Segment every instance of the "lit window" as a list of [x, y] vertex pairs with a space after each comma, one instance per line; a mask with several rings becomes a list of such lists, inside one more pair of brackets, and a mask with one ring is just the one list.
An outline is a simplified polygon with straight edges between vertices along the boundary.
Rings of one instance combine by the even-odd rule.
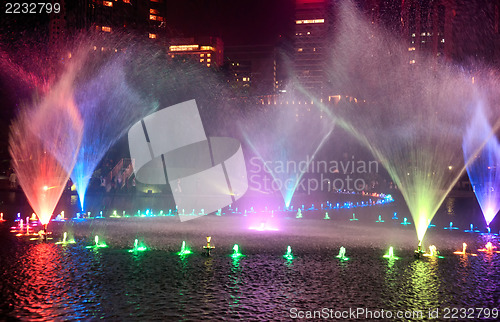
[[324, 23], [324, 19], [310, 19], [306, 20], [296, 20], [296, 24], [309, 24]]
[[215, 51], [215, 48], [211, 46], [200, 46], [200, 50], [209, 51]]
[[422, 31], [421, 36], [425, 36], [426, 34], [427, 33], [423, 32]]
[[409, 64], [410, 63], [411, 64], [415, 64], [416, 61], [414, 60], [410, 60]]
[[150, 9], [150, 14], [159, 14], [159, 10], [154, 9]]
[[130, 0], [123, 0], [124, 3], [126, 3], [130, 4]]
[[149, 33], [149, 38], [152, 39], [156, 39], [157, 37], [157, 35], [155, 34]]
[[113, 7], [113, 3], [110, 1], [103, 1], [103, 5], [109, 7]]
[[150, 20], [159, 21], [164, 21], [164, 18], [160, 16], [152, 15], [150, 15]]
[[204, 62], [204, 59], [200, 59], [200, 62]]
[[247, 81], [247, 78], [245, 77], [242, 78], [243, 81]]
[[207, 57], [211, 57], [211, 54], [209, 53], [208, 52]]
[[163, 0], [151, 0], [151, 2], [162, 3], [163, 3]]
[[95, 46], [92, 48], [95, 50], [98, 48]]
[[441, 43], [445, 43], [445, 39], [443, 39], [445, 38], [441, 39]]
[[208, 57], [207, 62], [211, 62], [211, 59], [209, 58]]
[[199, 46], [197, 45], [173, 45], [169, 47], [170, 52], [171, 51], [189, 51], [198, 50]]
[[102, 26], [102, 31], [107, 32], [111, 32], [111, 27], [106, 26]]
[[410, 47], [409, 46], [408, 51], [414, 51], [417, 49], [414, 47]]
[[312, 33], [308, 31], [307, 34], [308, 35], [310, 35]]
[[297, 50], [298, 52], [302, 52], [303, 50], [303, 48], [298, 48]]
[[413, 34], [410, 36], [415, 37], [416, 36], [415, 33], [411, 33]]
[[200, 57], [204, 57], [206, 55], [204, 54], [200, 54]]
[[209, 63], [208, 62], [207, 67], [210, 67], [212, 65]]

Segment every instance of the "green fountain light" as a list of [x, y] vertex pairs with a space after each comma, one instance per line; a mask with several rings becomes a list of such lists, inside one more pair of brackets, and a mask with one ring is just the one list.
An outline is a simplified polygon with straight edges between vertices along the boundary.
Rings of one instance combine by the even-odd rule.
[[100, 248], [104, 248], [108, 247], [104, 241], [100, 241], [98, 235], [96, 235], [94, 239], [94, 245], [90, 245], [85, 247], [88, 248], [94, 248], [92, 249]]
[[341, 260], [341, 261], [345, 261], [349, 260], [349, 258], [345, 256], [346, 252], [346, 251], [345, 247], [341, 246], [339, 250], [339, 254], [335, 257], [337, 258]]
[[287, 247], [287, 251], [285, 255], [282, 256], [288, 260], [293, 260], [294, 258], [292, 251], [291, 246], [288, 245]]
[[[470, 82], [470, 77], [460, 69], [448, 64], [435, 64], [427, 57], [419, 57], [419, 64], [408, 64], [408, 45], [380, 26], [374, 26], [366, 21], [362, 13], [349, 2], [343, 2], [338, 9], [339, 25], [331, 68], [332, 72], [328, 74], [331, 86], [357, 93], [357, 98], [340, 99], [334, 114], [327, 114], [337, 124], [356, 138], [371, 151], [374, 157], [387, 171], [403, 197], [411, 213], [415, 227], [418, 241], [423, 241], [429, 221], [433, 218], [443, 201], [465, 170], [462, 147], [463, 132], [471, 118], [471, 111], [476, 108], [480, 98], [476, 85]], [[363, 62], [363, 68], [359, 68], [359, 62]], [[325, 109], [329, 108], [328, 103], [324, 103]], [[481, 149], [481, 143], [474, 148]]]
[[183, 241], [182, 244], [181, 249], [177, 254], [180, 256], [185, 256], [191, 254], [192, 252], [188, 246], [187, 246], [185, 241]]
[[382, 257], [385, 258], [386, 258], [390, 260], [396, 260], [400, 258], [398, 256], [397, 258], [394, 254], [394, 250], [392, 246], [391, 246], [388, 251], [389, 252]]
[[142, 243], [142, 241], [140, 245], [138, 239], [135, 239], [134, 244], [134, 248], [129, 250], [129, 252], [141, 252], [146, 251], [149, 249]]
[[238, 244], [234, 244], [233, 248], [233, 252], [231, 256], [233, 259], [237, 259], [245, 255], [243, 255], [243, 254], [239, 252], [239, 246]]

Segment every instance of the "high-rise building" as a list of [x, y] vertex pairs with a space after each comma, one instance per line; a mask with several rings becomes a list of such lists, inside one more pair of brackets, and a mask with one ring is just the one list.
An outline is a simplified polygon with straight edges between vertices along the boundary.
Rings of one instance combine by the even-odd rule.
[[224, 47], [222, 39], [217, 37], [201, 37], [197, 38], [177, 38], [169, 39], [169, 44], [168, 53], [171, 58], [180, 58], [178, 57], [189, 59], [197, 62], [208, 67], [220, 67], [223, 63]]
[[259, 95], [267, 95], [277, 92], [278, 86], [276, 47], [271, 45], [242, 45], [238, 46], [232, 46], [225, 48], [225, 56], [227, 60], [229, 77], [228, 81], [232, 83], [233, 88], [239, 89], [241, 93], [252, 96]]
[[153, 39], [159, 39], [161, 31], [166, 25], [165, 17], [166, 15], [166, 0], [117, 0], [113, 1], [93, 0], [89, 0], [87, 18], [88, 23], [95, 25], [95, 28], [103, 32], [110, 32], [121, 30], [134, 30], [138, 32], [142, 32], [144, 36]]
[[401, 20], [403, 37], [408, 39], [409, 64], [418, 63], [419, 53], [435, 57], [437, 61], [443, 60], [459, 62], [467, 62], [472, 58], [491, 62], [497, 60], [498, 54], [498, 28], [500, 1], [472, 1], [450, 0], [406, 0], [401, 2]]
[[329, 36], [329, 31], [332, 24], [332, 9], [333, 1], [329, 0], [296, 0], [295, 16], [294, 55], [294, 65], [296, 85], [303, 88], [316, 95], [323, 95], [326, 86], [325, 81], [325, 53]]

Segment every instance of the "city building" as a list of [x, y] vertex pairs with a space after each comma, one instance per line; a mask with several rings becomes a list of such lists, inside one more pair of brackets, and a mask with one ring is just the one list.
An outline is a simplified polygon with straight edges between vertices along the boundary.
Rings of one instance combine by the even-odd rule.
[[228, 80], [237, 93], [250, 96], [271, 94], [277, 92], [279, 87], [277, 50], [275, 46], [269, 45], [244, 45], [240, 46], [231, 46], [225, 48], [226, 63], [228, 67]]
[[418, 64], [420, 53], [431, 57], [435, 57], [437, 61], [467, 62], [471, 59], [487, 62], [493, 62], [498, 60], [498, 45], [499, 36], [499, 14], [500, 0], [488, 1], [429, 0], [407, 0], [401, 2], [401, 21], [403, 38], [408, 40], [409, 64]]
[[218, 37], [200, 37], [196, 38], [192, 37], [193, 38], [175, 38], [169, 39], [168, 55], [172, 58], [183, 58], [192, 60], [208, 67], [221, 67], [224, 61], [224, 45], [222, 39]]
[[291, 75], [296, 81], [295, 85], [303, 88], [316, 95], [323, 95], [326, 87], [325, 80], [326, 57], [325, 56], [328, 44], [329, 32], [333, 23], [333, 1], [327, 0], [296, 0], [294, 32], [294, 75]]
[[103, 32], [110, 32], [124, 30], [133, 30], [143, 33], [145, 37], [156, 39], [160, 38], [162, 31], [166, 26], [166, 20], [165, 18], [167, 9], [165, 0], [118, 0], [112, 1], [92, 0], [88, 2], [86, 25], [95, 25], [95, 28]]

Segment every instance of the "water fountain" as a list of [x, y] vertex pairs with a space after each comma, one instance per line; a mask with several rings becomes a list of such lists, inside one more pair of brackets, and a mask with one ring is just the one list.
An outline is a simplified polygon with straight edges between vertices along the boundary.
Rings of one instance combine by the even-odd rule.
[[426, 257], [437, 258], [445, 258], [442, 256], [440, 256], [435, 245], [430, 245], [429, 248], [429, 253], [425, 253], [422, 255]]
[[[328, 138], [334, 127], [334, 123], [324, 117], [322, 112], [317, 105], [312, 102], [300, 105], [295, 103], [295, 99], [290, 96], [289, 103], [294, 103], [290, 106], [264, 105], [261, 109], [253, 111], [253, 115], [240, 124], [244, 139], [252, 151], [255, 157], [250, 160], [250, 171], [261, 178], [255, 188], [261, 192], [267, 194], [280, 191], [284, 201], [285, 207], [289, 207], [295, 192], [313, 160]], [[271, 180], [263, 181], [264, 177], [268, 178], [270, 176]]]
[[69, 177], [69, 173], [74, 166], [82, 135], [83, 124], [79, 113], [72, 96], [72, 86], [75, 75], [75, 66], [70, 66], [61, 77], [40, 100], [35, 100], [31, 105], [24, 108], [11, 125], [9, 143], [9, 149], [14, 169], [17, 174], [18, 181], [32, 207], [44, 228], [45, 232], [55, 207], [65, 187]]
[[240, 253], [239, 249], [239, 245], [238, 244], [234, 244], [233, 249], [232, 247], [233, 251], [233, 254], [232, 252], [231, 256], [233, 259], [237, 259], [241, 257], [241, 256], [245, 256], [241, 253]]
[[450, 221], [449, 226], [444, 227], [443, 229], [448, 230], [458, 230], [459, 228], [455, 226], [453, 226], [453, 222], [451, 222]]
[[291, 260], [295, 259], [294, 258], [290, 244], [289, 246], [288, 244], [287, 249], [285, 255], [283, 255], [284, 258], [290, 261]]
[[183, 241], [181, 246], [181, 250], [177, 253], [179, 256], [185, 256], [191, 254], [192, 252], [188, 246], [187, 246], [185, 241]]
[[488, 254], [500, 253], [500, 251], [496, 251], [497, 247], [492, 244], [490, 241], [485, 244], [484, 248], [477, 249], [479, 250], [477, 251], [482, 252]]
[[355, 217], [355, 213], [353, 213], [352, 216], [352, 218], [348, 220], [353, 221], [357, 221], [359, 220]]
[[67, 237], [67, 232], [64, 232], [63, 235], [63, 239], [60, 241], [55, 243], [58, 244], [62, 244], [64, 246], [68, 244], [73, 244], [77, 242], [72, 238], [68, 240]]
[[[496, 170], [500, 163], [500, 144], [496, 135], [493, 135], [493, 130], [485, 114], [484, 105], [480, 103], [465, 133], [463, 139], [463, 147], [464, 159], [468, 161], [467, 172], [477, 199], [488, 227], [500, 209], [500, 173]], [[478, 154], [476, 146], [480, 146], [484, 144], [483, 148]]]
[[419, 56], [417, 63], [408, 57], [408, 46], [395, 38], [379, 26], [365, 21], [352, 5], [343, 3], [340, 7], [340, 19], [334, 51], [332, 55], [332, 72], [329, 79], [333, 87], [352, 95], [352, 100], [340, 100], [334, 118], [335, 122], [362, 142], [383, 165], [403, 195], [414, 221], [418, 240], [422, 241], [427, 230], [428, 224], [464, 170], [461, 145], [461, 134], [469, 119], [470, 111], [478, 100], [469, 77], [459, 68], [445, 64], [438, 64], [424, 56]]
[[94, 244], [92, 245], [86, 246], [86, 248], [91, 249], [104, 248], [108, 247], [106, 243], [104, 241], [100, 240], [98, 235], [97, 234], [94, 238]]
[[345, 261], [349, 260], [349, 258], [345, 256], [346, 252], [346, 251], [345, 247], [341, 246], [339, 250], [339, 252], [337, 256], [335, 257], [337, 258], [341, 260], [341, 261]]
[[406, 217], [405, 216], [402, 223], [401, 221], [401, 225], [408, 226], [406, 225], [411, 225], [411, 221], [410, 223]]
[[391, 246], [388, 251], [389, 252], [382, 257], [385, 258], [386, 258], [390, 260], [395, 260], [400, 258], [398, 256], [397, 258], [394, 254], [394, 250], [392, 246]]
[[325, 212], [324, 220], [325, 218], [325, 220], [329, 220], [330, 218], [328, 214], [328, 212]]
[[381, 215], [379, 215], [377, 221], [376, 219], [376, 223], [382, 223], [385, 221], [383, 220]]
[[138, 239], [135, 239], [134, 243], [134, 247], [127, 252], [131, 252], [134, 253], [138, 252], [142, 252], [148, 250], [148, 248], [141, 242], [140, 244]]
[[215, 245], [214, 247], [211, 243], [211, 236], [207, 236], [206, 239], [207, 244], [204, 246], [203, 247], [204, 251], [205, 250], [207, 256], [210, 256], [213, 249], [215, 249]]

